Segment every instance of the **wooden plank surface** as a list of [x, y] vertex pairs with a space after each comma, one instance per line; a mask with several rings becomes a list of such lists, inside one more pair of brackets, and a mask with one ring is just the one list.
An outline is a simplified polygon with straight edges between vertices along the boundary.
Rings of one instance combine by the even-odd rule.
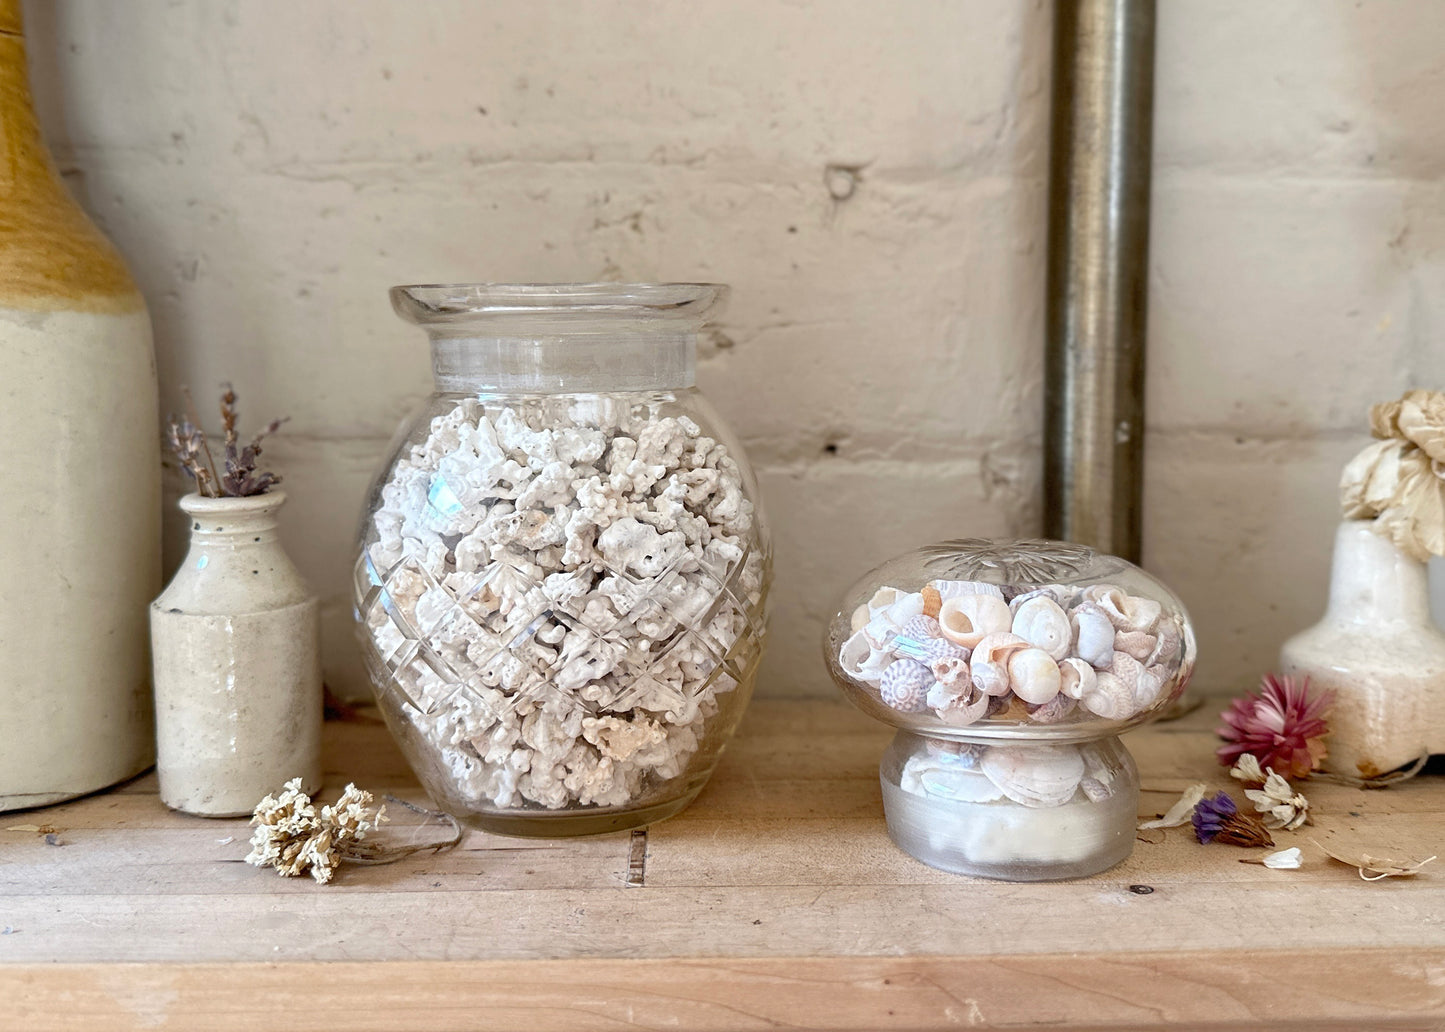
[[[628, 833], [579, 840], [529, 841], [469, 832], [459, 849], [386, 867], [345, 867], [330, 887], [245, 866], [247, 823], [187, 818], [160, 805], [152, 776], [62, 807], [0, 816], [0, 1019], [0, 1028], [243, 1028], [268, 1015], [366, 1003], [352, 1028], [850, 1028], [1025, 1027], [1031, 1023], [1083, 1027], [1445, 1028], [1445, 870], [1369, 885], [1308, 843], [1325, 835], [1387, 855], [1445, 853], [1445, 784], [1427, 776], [1384, 792], [1308, 785], [1318, 824], [1276, 840], [1305, 849], [1305, 869], [1279, 872], [1237, 862], [1252, 851], [1196, 844], [1183, 828], [1138, 846], [1125, 865], [1070, 883], [1006, 884], [934, 872], [898, 851], [885, 836], [876, 768], [889, 731], [838, 703], [757, 701], [712, 783], [690, 811], [648, 830], [640, 887], [626, 884], [635, 843]], [[1128, 736], [1146, 787], [1142, 809], [1160, 811], [1192, 780], [1235, 788], [1213, 760], [1209, 713]], [[328, 725], [328, 799], [349, 779], [370, 790], [427, 801], [380, 726]], [[390, 838], [427, 834], [414, 816], [395, 806]], [[30, 823], [56, 828], [53, 836], [5, 829]]]

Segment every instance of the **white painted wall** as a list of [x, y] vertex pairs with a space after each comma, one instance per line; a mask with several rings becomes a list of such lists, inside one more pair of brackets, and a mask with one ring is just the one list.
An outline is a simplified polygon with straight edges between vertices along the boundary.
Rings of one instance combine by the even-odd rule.
[[[777, 544], [776, 609], [764, 693], [828, 693], [818, 656], [819, 628], [845, 584], [888, 554], [942, 536], [1034, 533], [1040, 527], [1041, 325], [1050, 7], [1038, 0], [856, 2], [552, 0], [125, 0], [32, 0], [26, 12], [42, 120], [73, 189], [125, 253], [152, 306], [164, 395], [234, 379], [248, 420], [293, 416], [270, 455], [288, 479], [287, 547], [324, 596], [328, 679], [344, 693], [364, 691], [350, 641], [347, 578], [360, 497], [392, 431], [430, 383], [424, 338], [392, 317], [384, 291], [392, 283], [459, 280], [713, 279], [734, 285], [734, 302], [701, 360], [700, 383], [742, 434], [760, 471]], [[1439, 336], [1445, 299], [1444, 6], [1431, 0], [1163, 2], [1160, 16], [1150, 357], [1146, 564], [1180, 590], [1200, 626], [1203, 686], [1233, 691], [1272, 665], [1279, 641], [1317, 617], [1326, 580], [1338, 467], [1361, 442], [1366, 405], [1409, 386], [1445, 383]]]

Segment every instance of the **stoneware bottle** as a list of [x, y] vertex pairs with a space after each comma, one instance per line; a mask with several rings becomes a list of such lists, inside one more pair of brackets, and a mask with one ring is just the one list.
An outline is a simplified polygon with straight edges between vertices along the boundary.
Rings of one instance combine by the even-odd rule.
[[153, 741], [145, 607], [160, 585], [160, 466], [155, 368], [150, 325], [145, 305], [119, 256], [68, 196], [41, 139], [28, 88], [25, 47], [18, 0], [0, 0], [0, 312], [0, 565], [6, 585], [0, 604], [0, 811], [39, 806], [91, 792], [137, 774], [152, 763]]
[[177, 573], [151, 607], [160, 797], [168, 807], [200, 816], [223, 817], [250, 814], [257, 802], [292, 778], [301, 777], [308, 794], [320, 789], [320, 746], [323, 702], [318, 644], [318, 603], [278, 542], [277, 513], [286, 500], [283, 492], [271, 491], [258, 496], [209, 498], [190, 493], [179, 502], [191, 520], [191, 547]]
[[1287, 640], [1281, 652], [1281, 669], [1290, 675], [1308, 675], [1312, 687], [1334, 691], [1326, 765], [1330, 770], [1357, 777], [1374, 777], [1414, 761], [1424, 752], [1445, 752], [1445, 636], [1431, 623], [1426, 567], [1373, 530], [1369, 520], [1347, 520], [1337, 530], [1328, 607], [1321, 622]]

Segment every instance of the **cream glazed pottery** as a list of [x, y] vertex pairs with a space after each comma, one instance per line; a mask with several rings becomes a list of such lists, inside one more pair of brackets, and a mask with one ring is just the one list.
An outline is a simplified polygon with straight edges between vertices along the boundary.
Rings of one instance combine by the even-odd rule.
[[867, 713], [900, 728], [879, 765], [885, 815], [890, 835], [904, 851], [943, 870], [1009, 880], [1048, 880], [1087, 876], [1122, 862], [1133, 849], [1139, 789], [1137, 770], [1117, 735], [1158, 715], [1183, 692], [1193, 667], [1196, 645], [1186, 612], [1167, 587], [1128, 562], [1069, 542], [966, 539], [927, 546], [883, 564], [855, 583], [828, 629], [824, 647], [831, 674], [850, 699]]
[[145, 608], [161, 585], [159, 436], [156, 424], [157, 392], [150, 323], [144, 303], [120, 257], [68, 195], [43, 143], [30, 98], [19, 0], [0, 0], [0, 239], [0, 562], [7, 584], [0, 606], [0, 812], [44, 805], [98, 790], [144, 771], [155, 755]]
[[258, 496], [210, 498], [190, 493], [179, 504], [191, 518], [191, 548], [174, 578], [151, 606], [160, 797], [168, 807], [200, 816], [226, 817], [250, 814], [257, 802], [292, 778], [301, 777], [303, 790], [313, 795], [321, 786], [320, 748], [323, 700], [318, 645], [318, 603], [283, 550], [277, 536], [277, 512], [285, 501], [284, 492], [272, 491]]
[[1374, 531], [1369, 520], [1346, 520], [1337, 530], [1328, 606], [1322, 622], [1290, 638], [1281, 650], [1281, 670], [1295, 676], [1308, 676], [1313, 689], [1334, 691], [1326, 765], [1333, 772], [1371, 778], [1415, 761], [1423, 752], [1445, 752], [1445, 636], [1431, 622], [1426, 567]]

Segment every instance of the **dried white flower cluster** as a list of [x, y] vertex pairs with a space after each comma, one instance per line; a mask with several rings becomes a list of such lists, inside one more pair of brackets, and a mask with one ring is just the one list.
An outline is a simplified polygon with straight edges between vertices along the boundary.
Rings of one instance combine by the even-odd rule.
[[302, 778], [287, 781], [280, 796], [267, 795], [255, 808], [251, 824], [256, 825], [246, 862], [259, 867], [274, 866], [280, 875], [293, 878], [309, 871], [316, 882], [324, 884], [330, 881], [337, 866], [369, 832], [385, 819], [385, 806], [371, 810], [372, 795], [349, 784], [335, 804], [322, 807], [319, 814], [311, 799], [301, 788]]
[[475, 807], [627, 805], [659, 782], [682, 775], [722, 694], [750, 675], [761, 639], [764, 555], [740, 468], [725, 448], [687, 417], [660, 416], [653, 401], [563, 396], [500, 406], [469, 399], [431, 421], [427, 436], [395, 462], [372, 520], [375, 539], [366, 550], [374, 600], [361, 606], [370, 641], [393, 683], [414, 704], [403, 709], [434, 753], [450, 794]]
[[1373, 405], [1370, 414], [1372, 435], [1378, 439], [1352, 459], [1343, 470], [1340, 487], [1343, 514], [1346, 518], [1372, 520], [1375, 531], [1391, 540], [1398, 548], [1417, 560], [1426, 561], [1430, 555], [1445, 555], [1445, 392], [1411, 389], [1400, 400]]
[[1292, 831], [1309, 822], [1309, 801], [1301, 794], [1296, 792], [1287, 780], [1270, 768], [1262, 768], [1254, 755], [1246, 753], [1240, 756], [1230, 772], [1231, 777], [1257, 787], [1246, 789], [1244, 794], [1254, 805], [1256, 812], [1262, 815], [1266, 828]]

